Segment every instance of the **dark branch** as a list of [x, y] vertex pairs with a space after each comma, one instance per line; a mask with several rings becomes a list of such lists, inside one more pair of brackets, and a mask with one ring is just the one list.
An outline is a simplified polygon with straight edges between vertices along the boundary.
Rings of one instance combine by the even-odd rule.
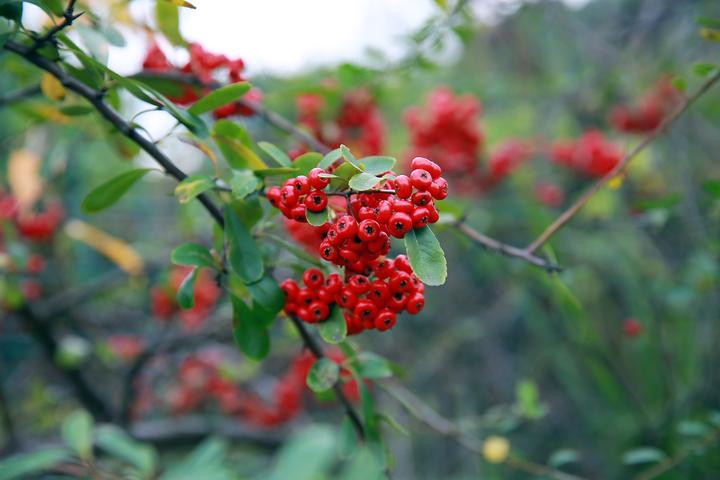
[[54, 39], [55, 36], [67, 27], [71, 26], [74, 21], [81, 16], [84, 12], [74, 14], [74, 7], [78, 0], [70, 0], [63, 14], [63, 21], [56, 25], [46, 32], [46, 34], [36, 40], [30, 48], [30, 53], [35, 53], [46, 43]]
[[0, 107], [8, 106], [26, 99], [37, 95], [41, 93], [41, 89], [39, 85], [33, 85], [10, 93], [0, 98]]

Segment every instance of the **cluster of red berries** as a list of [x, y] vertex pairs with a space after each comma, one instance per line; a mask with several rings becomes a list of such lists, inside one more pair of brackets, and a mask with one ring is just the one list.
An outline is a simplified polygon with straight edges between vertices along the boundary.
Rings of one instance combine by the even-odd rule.
[[[317, 94], [303, 94], [297, 97], [296, 102], [298, 113], [298, 123], [307, 129], [313, 136], [326, 145], [336, 147], [342, 144], [348, 145], [351, 149], [358, 152], [364, 156], [380, 154], [384, 149], [386, 137], [386, 126], [379, 108], [370, 92], [364, 88], [347, 93], [344, 97], [340, 108], [334, 120], [328, 122], [321, 120], [321, 113], [326, 104], [323, 97]], [[289, 155], [294, 158], [308, 151], [306, 146], [302, 145], [292, 150]]]
[[[253, 391], [236, 384], [222, 374], [225, 353], [217, 349], [207, 349], [196, 354], [186, 357], [180, 364], [175, 381], [164, 390], [161, 398], [156, 399], [154, 393], [149, 385], [142, 385], [138, 399], [133, 411], [136, 416], [141, 416], [153, 408], [154, 404], [160, 404], [176, 415], [184, 414], [214, 405], [225, 414], [240, 418], [251, 424], [264, 427], [272, 427], [284, 424], [297, 416], [304, 408], [304, 393], [307, 389], [306, 378], [316, 359], [310, 352], [305, 351], [293, 359], [287, 371], [277, 379], [269, 399], [264, 398]], [[343, 389], [347, 397], [355, 402], [359, 397], [359, 390], [356, 383], [345, 369], [341, 369], [341, 378], [344, 382]], [[326, 355], [340, 366], [346, 360], [340, 349], [327, 349]]]
[[212, 312], [222, 292], [214, 280], [210, 270], [202, 269], [198, 274], [194, 290], [194, 306], [190, 309], [182, 310], [176, 301], [176, 294], [183, 281], [190, 272], [193, 267], [178, 266], [173, 268], [165, 282], [154, 286], [151, 290], [151, 307], [153, 315], [160, 320], [168, 321], [177, 313], [183, 327], [187, 330], [195, 330], [201, 327], [206, 319]]
[[391, 329], [395, 324], [399, 313], [406, 311], [413, 315], [420, 313], [424, 307], [424, 294], [425, 286], [414, 273], [405, 255], [398, 255], [394, 260], [388, 259], [377, 260], [373, 263], [370, 274], [347, 274], [345, 280], [335, 272], [325, 276], [318, 268], [310, 268], [303, 273], [302, 280], [303, 286], [293, 279], [286, 279], [281, 285], [286, 297], [285, 313], [308, 323], [319, 323], [328, 319], [333, 307], [342, 308], [348, 334], [353, 335], [369, 329], [384, 331]]
[[49, 240], [53, 236], [64, 217], [64, 210], [61, 204], [55, 201], [47, 202], [44, 210], [35, 212], [21, 212], [18, 204], [15, 198], [10, 194], [4, 194], [0, 190], [0, 222], [12, 222], [14, 226], [24, 239], [35, 242], [41, 242]]
[[494, 149], [489, 157], [488, 164], [488, 176], [493, 182], [498, 182], [505, 178], [517, 169], [521, 165], [531, 158], [535, 150], [533, 145], [529, 142], [524, 140], [512, 138], [505, 141]]
[[[439, 215], [434, 203], [448, 196], [448, 182], [441, 176], [442, 170], [437, 164], [423, 157], [417, 157], [411, 161], [411, 176], [401, 175], [381, 182], [384, 189], [375, 192], [354, 194], [349, 197], [350, 211], [336, 217], [330, 222], [318, 228], [324, 238], [320, 244], [320, 256], [326, 260], [357, 273], [364, 273], [372, 262], [389, 252], [391, 245], [390, 237], [403, 238], [412, 228], [420, 228], [438, 221]], [[329, 207], [328, 193], [324, 191], [331, 179], [324, 175], [330, 172], [314, 167], [307, 176], [299, 176], [287, 180], [282, 187], [274, 186], [267, 190], [267, 197], [271, 204], [280, 209], [287, 218], [299, 222], [307, 222], [306, 212], [321, 212]]]
[[479, 101], [470, 95], [457, 96], [447, 87], [440, 87], [430, 93], [425, 108], [413, 107], [405, 113], [405, 122], [409, 130], [411, 147], [409, 157], [418, 156], [433, 158], [449, 174], [467, 175], [476, 172], [485, 136], [477, 120], [482, 110]]
[[589, 176], [601, 177], [607, 174], [622, 160], [623, 152], [621, 148], [606, 139], [603, 133], [598, 130], [587, 130], [579, 139], [556, 142], [551, 148], [551, 157], [554, 162]]
[[682, 93], [673, 85], [668, 77], [662, 77], [656, 83], [652, 89], [646, 93], [633, 105], [619, 105], [613, 108], [608, 119], [613, 127], [619, 131], [627, 133], [640, 134], [654, 131], [661, 123], [682, 101]]
[[[210, 85], [216, 79], [216, 75], [224, 74], [231, 83], [244, 81], [243, 71], [245, 67], [242, 59], [230, 59], [224, 55], [208, 52], [200, 45], [192, 42], [189, 47], [189, 61], [182, 67], [178, 68], [172, 65], [156, 42], [152, 42], [143, 62], [144, 70], [163, 72], [176, 71], [194, 75], [204, 84]], [[225, 105], [215, 110], [213, 115], [219, 119], [234, 115], [251, 116], [256, 112], [253, 108], [236, 102]], [[185, 85], [180, 96], [170, 97], [172, 101], [180, 105], [190, 105], [200, 98], [197, 90], [191, 86]], [[252, 88], [243, 98], [252, 104], [259, 104], [262, 100], [262, 92], [256, 88]], [[208, 93], [209, 89], [202, 89], [202, 94]]]

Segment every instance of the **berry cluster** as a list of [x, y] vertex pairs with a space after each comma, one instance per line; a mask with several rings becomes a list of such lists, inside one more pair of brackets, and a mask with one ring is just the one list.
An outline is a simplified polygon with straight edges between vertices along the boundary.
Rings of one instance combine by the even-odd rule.
[[369, 329], [383, 331], [391, 329], [395, 324], [399, 313], [406, 311], [413, 315], [421, 313], [425, 302], [424, 295], [425, 285], [416, 277], [405, 255], [399, 255], [394, 260], [386, 259], [374, 261], [370, 275], [356, 274], [347, 275], [345, 281], [338, 273], [331, 273], [326, 278], [318, 268], [310, 268], [304, 272], [302, 278], [303, 287], [293, 279], [287, 279], [280, 285], [286, 296], [285, 312], [308, 323], [319, 323], [328, 319], [334, 305], [343, 309], [348, 334], [353, 335]]
[[617, 146], [607, 140], [600, 130], [587, 130], [578, 140], [561, 141], [557, 142], [552, 146], [551, 155], [553, 162], [567, 167], [584, 174], [595, 177], [602, 177], [611, 171], [622, 159], [623, 151]]
[[654, 131], [661, 123], [682, 101], [682, 93], [675, 88], [667, 77], [661, 77], [651, 90], [646, 93], [633, 105], [619, 105], [613, 108], [608, 119], [615, 129], [622, 132], [634, 134], [640, 134]]
[[165, 282], [154, 286], [151, 290], [151, 307], [153, 315], [160, 320], [168, 321], [177, 313], [184, 329], [195, 330], [201, 327], [206, 319], [212, 312], [222, 292], [215, 282], [210, 271], [206, 269], [200, 270], [194, 287], [194, 306], [187, 310], [181, 310], [176, 300], [176, 294], [181, 284], [192, 268], [179, 266], [173, 268]]
[[[298, 123], [304, 127], [317, 139], [328, 146], [337, 147], [341, 144], [347, 145], [364, 156], [380, 154], [384, 148], [386, 137], [386, 127], [381, 113], [370, 92], [364, 88], [345, 94], [341, 106], [334, 119], [325, 123], [321, 118], [321, 113], [326, 104], [323, 97], [317, 94], [303, 94], [297, 97], [296, 102], [298, 113]], [[307, 146], [302, 145], [292, 150], [289, 155], [294, 158], [308, 151]]]
[[440, 87], [429, 94], [426, 108], [412, 107], [405, 113], [405, 122], [410, 132], [410, 157], [418, 155], [433, 158], [449, 174], [467, 175], [476, 172], [484, 140], [484, 135], [478, 123], [478, 117], [482, 110], [479, 102], [471, 95], [455, 96], [448, 87]]
[[[269, 398], [265, 398], [247, 388], [243, 388], [222, 374], [227, 360], [223, 351], [212, 348], [187, 357], [181, 362], [175, 380], [164, 389], [161, 397], [157, 398], [150, 385], [157, 382], [148, 381], [141, 383], [140, 394], [133, 410], [135, 416], [142, 416], [155, 406], [162, 406], [176, 415], [186, 414], [204, 407], [208, 408], [214, 405], [225, 414], [240, 418], [249, 423], [264, 427], [272, 427], [281, 425], [293, 419], [303, 410], [307, 375], [317, 359], [311, 353], [306, 351], [294, 358], [286, 372], [278, 378], [273, 387]], [[359, 389], [347, 370], [341, 368], [341, 378], [344, 382], [343, 389], [347, 397], [356, 402], [359, 397]], [[326, 355], [340, 366], [346, 360], [340, 349], [328, 349]], [[164, 364], [162, 370], [167, 368]]]
[[[232, 83], [244, 81], [243, 71], [245, 67], [242, 59], [230, 59], [224, 55], [216, 54], [207, 51], [200, 45], [192, 42], [189, 47], [189, 60], [181, 69], [172, 65], [158, 45], [154, 41], [150, 46], [142, 65], [145, 70], [163, 72], [176, 71], [194, 75], [204, 84], [210, 85], [220, 73], [224, 73], [228, 81]], [[255, 111], [252, 107], [238, 103], [231, 103], [218, 108], [214, 112], [214, 116], [219, 119], [234, 115], [249, 116], [254, 115]], [[180, 105], [190, 105], [200, 98], [199, 93], [205, 94], [209, 91], [206, 87], [200, 92], [191, 86], [185, 84], [181, 95], [172, 97], [172, 101]], [[252, 104], [259, 104], [262, 100], [262, 92], [256, 88], [252, 88], [243, 98]]]
[[[346, 212], [319, 228], [324, 238], [319, 247], [320, 256], [326, 260], [357, 273], [364, 273], [372, 263], [382, 255], [387, 255], [391, 247], [390, 237], [403, 238], [412, 228], [420, 228], [436, 222], [440, 216], [433, 202], [446, 198], [449, 186], [441, 174], [441, 167], [424, 157], [416, 157], [411, 163], [411, 176], [401, 175], [380, 182], [384, 188], [373, 192], [353, 194], [347, 193], [349, 208], [345, 206]], [[267, 190], [267, 197], [271, 204], [280, 209], [286, 218], [299, 222], [307, 222], [306, 212], [322, 212], [330, 206], [328, 195], [333, 193], [324, 191], [330, 182], [326, 170], [315, 168], [310, 171], [308, 176], [300, 176], [287, 180], [282, 187], [274, 186]]]
[[489, 157], [488, 166], [488, 175], [493, 181], [498, 182], [508, 176], [533, 155], [534, 151], [533, 145], [526, 141], [518, 139], [508, 139], [493, 150]]
[[52, 201], [47, 203], [44, 210], [38, 212], [30, 211], [21, 211], [15, 198], [10, 194], [4, 194], [0, 189], [0, 222], [12, 222], [17, 230], [24, 239], [35, 242], [43, 242], [51, 239], [64, 217], [64, 209], [60, 203]]

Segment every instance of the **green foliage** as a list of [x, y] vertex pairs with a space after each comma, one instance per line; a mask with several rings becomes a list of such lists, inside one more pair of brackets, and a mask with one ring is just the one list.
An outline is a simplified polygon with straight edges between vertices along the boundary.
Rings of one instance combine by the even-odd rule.
[[319, 212], [313, 212], [306, 209], [306, 217], [309, 224], [315, 226], [321, 226], [330, 221], [330, 210], [331, 209], [327, 208]]
[[315, 392], [320, 393], [324, 392], [332, 388], [334, 384], [338, 381], [340, 369], [338, 364], [327, 358], [319, 358], [314, 364], [310, 370], [307, 377], [307, 384], [309, 388]]
[[235, 342], [242, 352], [250, 358], [254, 360], [261, 360], [266, 357], [270, 349], [270, 338], [267, 328], [254, 312], [240, 299], [233, 296], [231, 299], [233, 308], [233, 335]]
[[179, 202], [183, 204], [187, 203], [194, 199], [199, 195], [215, 188], [215, 182], [212, 177], [205, 175], [193, 175], [180, 182], [175, 189], [175, 194]]
[[181, 308], [185, 309], [189, 309], [193, 307], [195, 303], [195, 297], [194, 290], [199, 270], [199, 266], [191, 270], [187, 275], [180, 285], [177, 292], [177, 301]]
[[347, 326], [342, 311], [339, 307], [332, 308], [332, 310], [328, 319], [319, 325], [319, 331], [322, 338], [328, 343], [333, 344], [337, 344], [341, 342], [346, 338], [347, 332]]
[[225, 234], [228, 247], [228, 256], [229, 264], [234, 273], [243, 281], [247, 283], [252, 283], [261, 279], [264, 271], [262, 257], [252, 236], [247, 228], [237, 217], [230, 207], [226, 207], [224, 216], [225, 220]]
[[187, 111], [195, 115], [200, 115], [216, 109], [223, 106], [236, 101], [246, 94], [250, 90], [251, 86], [248, 82], [239, 82], [226, 85], [212, 91], [204, 97], [195, 102]]
[[187, 243], [177, 247], [172, 251], [171, 256], [172, 262], [178, 265], [190, 265], [200, 267], [206, 267], [215, 269], [217, 266], [215, 260], [209, 250], [205, 247], [201, 245], [193, 243]]
[[276, 146], [268, 142], [258, 142], [258, 146], [275, 160], [280, 167], [292, 167], [293, 163], [286, 153], [284, 152]]
[[103, 210], [111, 206], [116, 202], [139, 180], [153, 169], [144, 168], [131, 170], [115, 177], [102, 184], [94, 189], [86, 196], [81, 205], [81, 209], [86, 213], [95, 213]]
[[66, 448], [53, 447], [49, 447], [28, 453], [17, 454], [0, 460], [0, 480], [11, 480], [27, 478], [32, 475], [41, 473], [54, 466], [70, 459], [70, 453]]
[[430, 228], [428, 226], [421, 228], [412, 230], [405, 235], [405, 245], [408, 257], [414, 272], [423, 283], [432, 286], [436, 286], [444, 284], [447, 277], [447, 263], [442, 249], [437, 239]]
[[82, 458], [88, 460], [92, 455], [92, 445], [93, 419], [86, 411], [78, 410], [67, 417], [63, 423], [62, 428], [62, 433], [65, 443], [69, 446]]
[[134, 440], [120, 428], [112, 425], [104, 425], [97, 428], [95, 432], [95, 441], [98, 447], [117, 458], [124, 461], [136, 469], [142, 478], [152, 478], [157, 466], [157, 453], [154, 448], [148, 445], [140, 443]]

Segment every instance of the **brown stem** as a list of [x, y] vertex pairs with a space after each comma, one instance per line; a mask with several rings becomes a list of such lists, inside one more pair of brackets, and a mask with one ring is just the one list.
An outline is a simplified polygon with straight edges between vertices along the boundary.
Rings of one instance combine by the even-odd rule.
[[693, 104], [713, 87], [720, 79], [720, 71], [712, 76], [692, 95], [672, 113], [667, 117], [663, 121], [654, 131], [649, 134], [636, 146], [608, 173], [590, 187], [531, 243], [525, 250], [529, 254], [533, 253], [544, 244], [561, 228], [578, 213], [581, 208], [611, 179], [623, 171], [629, 163], [633, 159], [646, 148], [680, 118]]
[[63, 13], [63, 21], [56, 25], [46, 32], [46, 34], [36, 40], [30, 48], [30, 53], [33, 54], [38, 50], [46, 43], [54, 38], [59, 33], [66, 28], [72, 25], [73, 21], [82, 16], [84, 11], [74, 15], [74, 7], [78, 0], [70, 0], [66, 8]]

